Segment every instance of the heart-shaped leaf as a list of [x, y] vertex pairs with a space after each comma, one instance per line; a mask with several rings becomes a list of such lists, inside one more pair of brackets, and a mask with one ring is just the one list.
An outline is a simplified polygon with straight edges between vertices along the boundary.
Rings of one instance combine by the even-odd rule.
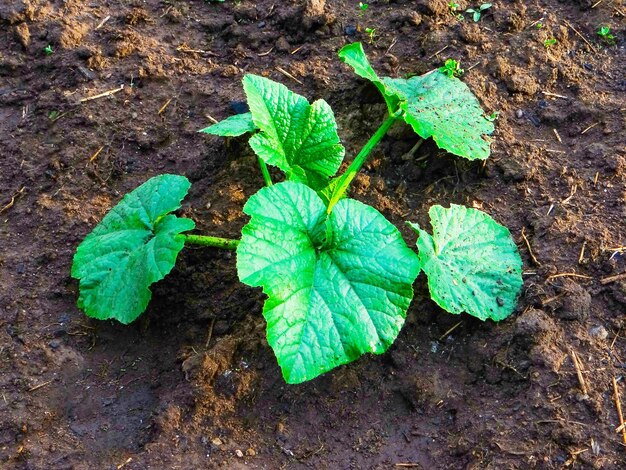
[[192, 220], [175, 216], [168, 213], [178, 209], [190, 186], [189, 182], [184, 176], [170, 175], [162, 175], [152, 178], [125, 196], [103, 219], [79, 246], [73, 260], [72, 277], [80, 280], [78, 305], [88, 316], [103, 320], [113, 318], [125, 324], [132, 322], [144, 311], [151, 297], [150, 285], [164, 278], [173, 268], [178, 254], [184, 245], [184, 237], [180, 233], [193, 229], [195, 225]]
[[412, 126], [415, 132], [423, 138], [432, 137], [439, 147], [451, 153], [471, 160], [488, 158], [490, 151], [490, 139], [486, 136], [494, 132], [494, 124], [485, 117], [477, 99], [464, 83], [454, 76], [449, 76], [437, 69], [418, 77], [413, 77], [407, 80], [384, 78], [383, 80], [388, 90], [400, 98], [400, 107], [406, 112], [404, 116], [405, 121]]
[[432, 137], [439, 147], [451, 153], [471, 160], [488, 158], [490, 151], [490, 140], [487, 136], [493, 133], [494, 129], [493, 123], [485, 117], [480, 104], [467, 85], [455, 77], [451, 77], [439, 70], [434, 70], [424, 75], [405, 79], [397, 79], [386, 77], [379, 78], [371, 67], [360, 43], [353, 43], [340, 50], [339, 57], [354, 68], [357, 75], [372, 81], [382, 93], [391, 115], [399, 108], [404, 109], [403, 119], [424, 139]]
[[237, 250], [237, 268], [241, 281], [251, 286], [261, 286], [268, 297], [262, 312], [267, 321], [267, 338], [276, 355], [287, 383], [299, 383], [313, 378], [335, 367], [349, 362], [368, 352], [379, 354], [385, 351], [395, 339], [402, 325], [413, 294], [412, 284], [419, 272], [419, 262], [414, 252], [407, 247], [398, 230], [373, 208], [351, 199], [343, 199], [337, 203], [331, 214], [327, 216], [325, 204], [316, 193], [305, 185], [293, 182], [285, 182], [261, 190], [249, 199], [243, 210], [252, 220], [243, 228], [242, 238]]
[[522, 285], [522, 260], [508, 229], [500, 225], [484, 212], [458, 205], [453, 205], [448, 209], [438, 205], [431, 207], [429, 213], [433, 230], [433, 236], [415, 224], [409, 223], [419, 235], [417, 243], [421, 265], [428, 278], [428, 284], [432, 299], [441, 307], [451, 313], [457, 314], [466, 312], [483, 320], [489, 319], [499, 321], [509, 316], [515, 308], [518, 295]]
[[246, 75], [243, 80], [244, 89], [255, 126], [261, 131], [250, 138], [250, 144], [255, 153], [267, 163], [278, 167], [286, 173], [288, 179], [304, 183], [317, 190], [327, 185], [328, 179], [336, 173], [342, 162], [345, 150], [340, 143], [333, 111], [324, 100], [315, 101], [312, 105], [303, 97], [291, 91], [284, 85], [256, 75]]

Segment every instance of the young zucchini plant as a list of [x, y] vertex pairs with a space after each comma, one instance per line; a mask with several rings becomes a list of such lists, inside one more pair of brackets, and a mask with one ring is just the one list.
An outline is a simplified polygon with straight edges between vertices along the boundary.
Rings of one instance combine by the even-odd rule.
[[[335, 176], [346, 152], [340, 142], [333, 112], [323, 99], [312, 104], [283, 85], [256, 75], [246, 75], [242, 81], [250, 112], [233, 116], [201, 131], [220, 136], [251, 134], [249, 142], [258, 159], [266, 186], [249, 198], [242, 211], [250, 216], [239, 241], [187, 233], [195, 227], [194, 221], [174, 215], [191, 184], [183, 175], [157, 175], [124, 197], [78, 247], [71, 274], [80, 281], [78, 305], [88, 316], [130, 323], [144, 311], [151, 297], [149, 286], [169, 273], [184, 245], [191, 244], [237, 250], [237, 273], [244, 284], [262, 288], [267, 297], [262, 311], [267, 323], [267, 338], [288, 383], [302, 383], [366, 353], [383, 354], [398, 336], [413, 296], [412, 285], [422, 269], [426, 273], [431, 296], [443, 309], [456, 314], [466, 312], [481, 319], [502, 320], [513, 312], [521, 285], [521, 259], [508, 230], [481, 211], [456, 205], [430, 207], [432, 235], [413, 223], [408, 223], [418, 235], [417, 254], [408, 247], [397, 228], [374, 208], [346, 196], [349, 186], [375, 146], [396, 121], [406, 121], [423, 139], [432, 137], [439, 147], [470, 160], [488, 158], [493, 127], [468, 87], [444, 67], [408, 80], [378, 76], [371, 67], [359, 42], [344, 47], [338, 54], [360, 76], [371, 81], [380, 91], [388, 107], [388, 116], [341, 176]], [[273, 185], [267, 165], [282, 169], [286, 181]]]

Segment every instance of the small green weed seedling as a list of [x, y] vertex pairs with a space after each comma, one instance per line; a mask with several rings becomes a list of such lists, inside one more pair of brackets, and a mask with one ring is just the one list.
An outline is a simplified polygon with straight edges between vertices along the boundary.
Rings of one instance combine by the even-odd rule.
[[[229, 137], [249, 134], [249, 145], [256, 154], [266, 185], [247, 200], [242, 211], [250, 217], [238, 240], [187, 233], [196, 227], [192, 220], [174, 215], [191, 184], [183, 175], [157, 175], [126, 195], [79, 245], [73, 261], [72, 276], [80, 281], [78, 305], [89, 317], [132, 323], [145, 309], [151, 297], [150, 285], [169, 274], [179, 253], [187, 244], [236, 250], [238, 279], [251, 287], [261, 287], [267, 296], [262, 313], [267, 322], [267, 338], [287, 383], [302, 383], [367, 353], [381, 354], [389, 348], [401, 330], [413, 295], [413, 284], [421, 270], [426, 274], [431, 297], [440, 307], [454, 314], [466, 312], [481, 319], [503, 320], [513, 312], [522, 283], [520, 254], [508, 230], [482, 211], [453, 204], [448, 209], [437, 204], [429, 209], [432, 232], [408, 222], [418, 236], [417, 253], [406, 244], [399, 230], [374, 208], [347, 196], [349, 186], [379, 141], [395, 123], [404, 121], [422, 138], [432, 138], [441, 149], [470, 160], [485, 160], [490, 154], [490, 135], [495, 128], [468, 87], [445, 68], [407, 79], [379, 77], [372, 68], [359, 42], [341, 48], [339, 58], [379, 89], [388, 109], [387, 117], [342, 174], [337, 175], [346, 152], [339, 138], [333, 111], [325, 100], [310, 101], [271, 79], [249, 74], [243, 77], [243, 87], [250, 111], [226, 119], [200, 132]], [[283, 171], [285, 181], [274, 184], [267, 166]]]
[[372, 28], [365, 28], [365, 31], [367, 35], [368, 33], [369, 41], [368, 39], [369, 44], [372, 44], [374, 41], [376, 29]]
[[456, 3], [454, 0], [450, 0], [448, 7], [449, 11], [457, 18], [457, 20], [461, 21], [465, 20], [462, 14], [458, 12], [459, 8], [460, 8], [460, 4]]
[[362, 14], [369, 9], [369, 4], [361, 2], [359, 2], [358, 6], [359, 10], [359, 14]]
[[55, 52], [50, 44], [43, 49], [45, 55], [51, 55]]
[[548, 49], [557, 44], [557, 39], [553, 38], [549, 38], [544, 41], [543, 44], [546, 49]]
[[608, 26], [604, 25], [599, 28], [596, 35], [600, 36], [603, 41], [610, 45], [614, 45], [615, 43], [615, 37], [611, 32], [611, 28]]
[[450, 77], [461, 77], [464, 73], [464, 69], [460, 68], [460, 63], [453, 59], [447, 59], [444, 64], [439, 70], [444, 73]]
[[473, 16], [473, 21], [475, 22], [479, 22], [483, 12], [488, 9], [492, 7], [492, 3], [484, 3], [486, 4], [482, 4], [476, 9], [468, 8], [470, 9], [465, 10], [465, 13], [471, 13]]
[[457, 11], [460, 7], [460, 5], [453, 0], [450, 0], [448, 4], [448, 9], [449, 7], [450, 12], [454, 13], [458, 12]]

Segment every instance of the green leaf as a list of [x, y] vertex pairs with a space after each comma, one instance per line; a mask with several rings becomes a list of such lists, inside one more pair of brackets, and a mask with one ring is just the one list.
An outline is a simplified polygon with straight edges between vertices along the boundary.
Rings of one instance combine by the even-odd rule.
[[152, 178], [125, 196], [103, 219], [78, 247], [74, 257], [71, 276], [80, 280], [78, 305], [88, 316], [103, 320], [113, 318], [125, 324], [132, 322], [144, 311], [151, 297], [150, 285], [164, 278], [173, 268], [178, 254], [184, 245], [184, 237], [180, 233], [193, 229], [195, 225], [192, 220], [174, 216], [169, 213], [178, 209], [190, 186], [189, 182], [184, 176], [170, 175], [162, 175]]
[[391, 115], [399, 107], [405, 111], [403, 118], [424, 139], [432, 137], [439, 147], [451, 153], [471, 160], [488, 158], [490, 151], [490, 141], [487, 136], [493, 133], [494, 125], [486, 118], [478, 101], [466, 84], [438, 70], [408, 79], [379, 78], [370, 65], [360, 43], [353, 43], [339, 50], [339, 57], [354, 69], [358, 75], [373, 82], [380, 91], [388, 106]]
[[313, 190], [299, 183], [287, 182], [264, 188], [249, 199], [243, 210], [252, 218], [242, 231], [242, 238], [237, 250], [237, 268], [241, 281], [251, 286], [261, 286], [268, 296], [262, 312], [267, 322], [267, 338], [276, 355], [287, 383], [298, 383], [309, 380], [338, 366], [354, 360], [364, 353], [382, 354], [395, 339], [402, 325], [413, 294], [412, 284], [419, 271], [419, 262], [414, 252], [407, 247], [398, 230], [373, 208], [351, 199], [344, 199], [338, 202], [331, 214], [327, 216], [325, 204]]
[[327, 185], [328, 178], [334, 175], [340, 167], [345, 151], [339, 140], [334, 115], [328, 103], [322, 100], [315, 101], [312, 105], [303, 97], [292, 92], [284, 85], [256, 75], [246, 75], [242, 81], [254, 123], [261, 131], [250, 138], [250, 144], [256, 154], [268, 164], [277, 166], [287, 174], [286, 178], [305, 183], [316, 190]]
[[236, 137], [247, 133], [254, 132], [257, 128], [252, 119], [251, 113], [244, 113], [231, 116], [226, 119], [201, 130], [198, 132], [227, 137]]
[[352, 67], [357, 75], [373, 83], [381, 93], [388, 107], [389, 114], [393, 114], [397, 108], [398, 104], [398, 100], [397, 96], [388, 93], [385, 86], [371, 66], [362, 46], [360, 42], [345, 45], [338, 53], [340, 59], [348, 65]]
[[434, 70], [424, 75], [406, 80], [385, 78], [383, 80], [388, 90], [398, 96], [401, 100], [400, 106], [405, 112], [404, 118], [423, 139], [432, 137], [440, 148], [454, 154], [471, 160], [488, 158], [490, 151], [490, 139], [486, 136], [493, 133], [494, 125], [485, 117], [478, 101], [466, 84], [454, 77], [450, 77], [439, 70]]
[[509, 230], [495, 222], [490, 216], [478, 210], [453, 204], [449, 209], [438, 206], [431, 207], [429, 213], [433, 230], [433, 237], [415, 224], [409, 223], [419, 235], [417, 243], [421, 265], [428, 278], [428, 283], [431, 296], [438, 305], [449, 312], [456, 314], [466, 312], [483, 320], [490, 319], [497, 321], [504, 319], [514, 311], [522, 284], [522, 262], [517, 248], [511, 237]]

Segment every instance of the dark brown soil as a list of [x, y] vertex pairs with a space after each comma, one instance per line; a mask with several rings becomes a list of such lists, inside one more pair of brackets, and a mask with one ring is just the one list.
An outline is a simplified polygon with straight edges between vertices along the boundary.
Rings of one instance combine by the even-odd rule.
[[[443, 0], [371, 0], [369, 10], [359, 17], [356, 1], [230, 1], [212, 4], [201, 0], [1, 0], [0, 13], [0, 467], [4, 469], [393, 468], [449, 469], [626, 468], [626, 448], [619, 433], [612, 379], [625, 400], [626, 334], [626, 277], [611, 278], [626, 272], [625, 13], [622, 1], [499, 1], [477, 22], [456, 20]], [[499, 111], [492, 157], [483, 165], [449, 157], [428, 141], [411, 160], [402, 158], [418, 139], [408, 129], [397, 126], [379, 147], [354, 186], [353, 196], [375, 206], [401, 228], [407, 218], [425, 225], [430, 204], [461, 203], [481, 208], [511, 229], [525, 261], [524, 288], [517, 313], [499, 324], [444, 313], [429, 300], [423, 275], [418, 279], [406, 326], [388, 354], [367, 357], [300, 386], [286, 386], [264, 337], [261, 293], [238, 283], [233, 254], [205, 249], [185, 249], [173, 273], [154, 288], [153, 302], [141, 320], [130, 326], [89, 320], [75, 307], [77, 284], [68, 275], [75, 246], [123, 194], [157, 173], [186, 174], [195, 183], [182, 212], [196, 220], [200, 232], [235, 237], [246, 220], [240, 208], [263, 182], [245, 139], [227, 141], [198, 134], [196, 130], [231, 114], [243, 98], [241, 79], [245, 72], [267, 75], [312, 99], [325, 98], [333, 106], [348, 153], [352, 157], [383, 118], [384, 108], [375, 92], [336, 59], [336, 51], [350, 40], [368, 41], [365, 27], [377, 29], [367, 50], [378, 71], [397, 76], [431, 70], [449, 57], [462, 60], [466, 80], [489, 113]], [[595, 33], [600, 24], [610, 24], [617, 44], [605, 45]], [[579, 356], [587, 394], [582, 392], [571, 354]], [[82, 99], [125, 85], [121, 92], [81, 103]]]

